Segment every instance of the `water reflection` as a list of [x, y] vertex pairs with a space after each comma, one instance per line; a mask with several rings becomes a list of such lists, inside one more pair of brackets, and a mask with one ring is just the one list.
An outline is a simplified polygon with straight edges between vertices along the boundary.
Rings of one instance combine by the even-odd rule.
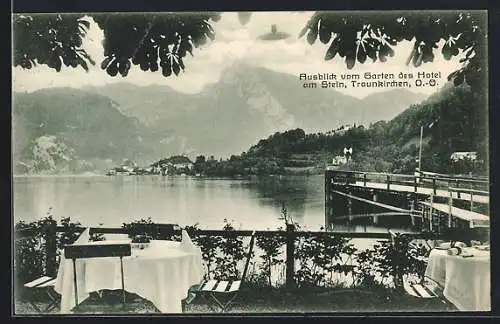
[[[15, 177], [14, 182], [14, 221], [22, 220], [31, 221], [44, 216], [49, 208], [53, 207], [55, 218], [68, 217], [79, 221], [84, 225], [93, 225], [101, 223], [107, 226], [120, 226], [124, 222], [151, 217], [155, 222], [176, 223], [182, 226], [198, 223], [201, 228], [222, 228], [225, 219], [231, 220], [237, 229], [274, 229], [283, 225], [283, 221], [279, 219], [282, 205], [286, 207], [289, 215], [305, 229], [317, 230], [324, 225], [324, 181], [322, 175], [297, 177], [274, 177], [243, 179], [205, 179], [201, 178], [161, 176], [69, 177]], [[380, 227], [384, 232], [385, 220], [380, 219], [380, 226], [376, 226], [356, 220], [349, 224], [336, 225], [335, 230], [344, 227], [345, 231], [372, 231]]]
[[305, 226], [311, 226], [316, 229], [319, 229], [320, 224], [309, 224], [305, 218], [311, 209], [318, 215], [324, 213], [323, 201], [324, 197], [324, 193], [323, 180], [322, 176], [292, 176], [282, 177], [265, 177], [253, 178], [247, 182], [243, 182], [238, 184], [232, 184], [233, 187], [237, 187], [246, 188], [251, 191], [256, 191], [258, 205], [273, 208], [278, 216], [281, 212], [282, 206], [286, 207], [288, 215], [292, 217], [294, 221]]

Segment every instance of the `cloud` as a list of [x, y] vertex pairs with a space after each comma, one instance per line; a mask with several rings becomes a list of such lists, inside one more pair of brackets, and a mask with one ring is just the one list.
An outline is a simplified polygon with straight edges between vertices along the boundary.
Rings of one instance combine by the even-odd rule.
[[[29, 70], [13, 67], [13, 87], [15, 91], [31, 91], [46, 87], [63, 86], [80, 87], [86, 85], [101, 85], [112, 82], [125, 81], [141, 85], [156, 84], [167, 85], [179, 91], [192, 93], [200, 91], [205, 84], [217, 81], [221, 73], [235, 61], [240, 60], [252, 65], [265, 67], [277, 71], [297, 75], [301, 73], [363, 73], [367, 71], [396, 73], [425, 71], [430, 72], [441, 71], [443, 76], [439, 83], [444, 83], [447, 75], [459, 67], [456, 60], [446, 61], [438, 54], [434, 62], [425, 64], [419, 69], [406, 66], [406, 61], [411, 50], [412, 42], [401, 43], [395, 49], [395, 56], [384, 62], [358, 64], [349, 72], [344, 61], [339, 56], [329, 61], [323, 61], [327, 46], [318, 41], [311, 47], [304, 38], [299, 39], [298, 35], [314, 12], [255, 12], [247, 24], [242, 26], [235, 11], [221, 14], [221, 20], [214, 24], [217, 39], [195, 50], [194, 56], [185, 58], [186, 71], [178, 76], [166, 78], [159, 73], [143, 72], [137, 67], [133, 67], [126, 78], [108, 76], [99, 66], [103, 58], [103, 50], [102, 46], [103, 32], [93, 22], [83, 45], [97, 63], [87, 74], [80, 68], [65, 68], [58, 73], [44, 66], [40, 66]], [[277, 41], [261, 41], [257, 37], [270, 31], [274, 23], [279, 31], [285, 32], [291, 35], [288, 39]], [[349, 89], [344, 92], [361, 97], [375, 91], [371, 89], [364, 91]], [[420, 92], [433, 93], [434, 88], [419, 89]]]

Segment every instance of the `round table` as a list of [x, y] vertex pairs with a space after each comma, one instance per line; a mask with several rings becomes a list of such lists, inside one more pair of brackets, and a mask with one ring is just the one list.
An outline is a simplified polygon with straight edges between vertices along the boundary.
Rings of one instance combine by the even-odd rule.
[[471, 247], [464, 248], [463, 253], [470, 253], [474, 255], [473, 257], [464, 257], [461, 255], [448, 255], [447, 250], [433, 249], [430, 253], [425, 275], [434, 280], [444, 287], [443, 295], [461, 311], [491, 311], [490, 280], [490, 251], [482, 251]]
[[[200, 283], [203, 277], [202, 256], [200, 248], [193, 245], [185, 245], [180, 242], [153, 240], [148, 248], [142, 249], [132, 249], [132, 255], [123, 258], [124, 281], [125, 290], [138, 295], [152, 302], [161, 313], [182, 313], [181, 301], [187, 297], [188, 290], [192, 285]], [[120, 258], [106, 257], [100, 258], [76, 259], [77, 273], [78, 299], [80, 303], [88, 297], [90, 292], [106, 289], [112, 290], [121, 289]], [[75, 306], [73, 284], [73, 265], [72, 260], [66, 260], [63, 255], [60, 264], [55, 289], [61, 296], [61, 313], [68, 313]], [[106, 241], [86, 243], [84, 244], [129, 243], [130, 241]]]

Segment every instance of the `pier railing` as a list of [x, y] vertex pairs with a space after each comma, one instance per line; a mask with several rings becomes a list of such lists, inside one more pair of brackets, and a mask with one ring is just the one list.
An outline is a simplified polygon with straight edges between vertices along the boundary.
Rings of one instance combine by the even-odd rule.
[[437, 195], [439, 190], [451, 191], [457, 194], [459, 200], [462, 194], [467, 194], [471, 196], [489, 196], [489, 180], [485, 177], [474, 177], [449, 175], [425, 172], [421, 172], [417, 175], [385, 173], [335, 170], [327, 167], [325, 180], [334, 183], [354, 184], [367, 187], [377, 184], [388, 190], [397, 190], [403, 186], [413, 188], [413, 192], [420, 192], [419, 189], [431, 189], [432, 194]]
[[[299, 254], [312, 249], [310, 261], [322, 264], [328, 263], [328, 253], [334, 253], [330, 250], [335, 248], [335, 244], [343, 245], [342, 239], [374, 239], [380, 241], [390, 242], [392, 235], [388, 232], [373, 233], [359, 232], [337, 232], [315, 231], [299, 231], [293, 224], [288, 224], [285, 230], [256, 231], [257, 240], [263, 238], [282, 237], [284, 252], [285, 282], [287, 287], [293, 287], [297, 285], [297, 275], [305, 273], [303, 269], [296, 270]], [[58, 264], [57, 235], [69, 229], [65, 227], [52, 225], [44, 228], [42, 233], [37, 228], [26, 228], [15, 232], [16, 242], [37, 235], [43, 237], [44, 243], [42, 253], [46, 261], [44, 270], [45, 274], [56, 276]], [[253, 231], [247, 230], [216, 230], [196, 229], [194, 232], [191, 228], [189, 231], [196, 244], [196, 238], [203, 237], [221, 237], [226, 238], [249, 237]], [[126, 228], [90, 227], [90, 235], [103, 234], [129, 234]], [[407, 233], [404, 237], [414, 239], [437, 239], [434, 233]], [[340, 271], [347, 269], [353, 270], [353, 265], [339, 264], [335, 266]], [[77, 237], [86, 227], [73, 227], [72, 231]], [[309, 247], [300, 249], [298, 241], [308, 241]], [[349, 253], [354, 254], [356, 250], [343, 247], [342, 253]], [[172, 235], [180, 238], [181, 230], [173, 230]], [[401, 264], [394, 264], [392, 269], [401, 269]], [[371, 266], [367, 266], [365, 270], [358, 271], [369, 271]], [[352, 260], [352, 255], [348, 255], [348, 259]], [[334, 258], [339, 256], [331, 255], [330, 257]], [[317, 246], [322, 247], [318, 250]]]

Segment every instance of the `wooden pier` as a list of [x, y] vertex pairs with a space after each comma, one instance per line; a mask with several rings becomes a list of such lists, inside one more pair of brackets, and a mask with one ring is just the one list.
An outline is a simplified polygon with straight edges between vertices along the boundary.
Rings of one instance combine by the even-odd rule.
[[489, 228], [489, 182], [487, 178], [458, 176], [430, 173], [422, 173], [418, 175], [410, 175], [336, 170], [328, 167], [325, 172], [325, 227], [330, 229], [335, 222], [346, 220], [350, 222], [360, 218], [370, 218], [376, 225], [383, 216], [399, 216], [409, 220], [411, 226], [421, 230], [432, 230], [456, 227]]

